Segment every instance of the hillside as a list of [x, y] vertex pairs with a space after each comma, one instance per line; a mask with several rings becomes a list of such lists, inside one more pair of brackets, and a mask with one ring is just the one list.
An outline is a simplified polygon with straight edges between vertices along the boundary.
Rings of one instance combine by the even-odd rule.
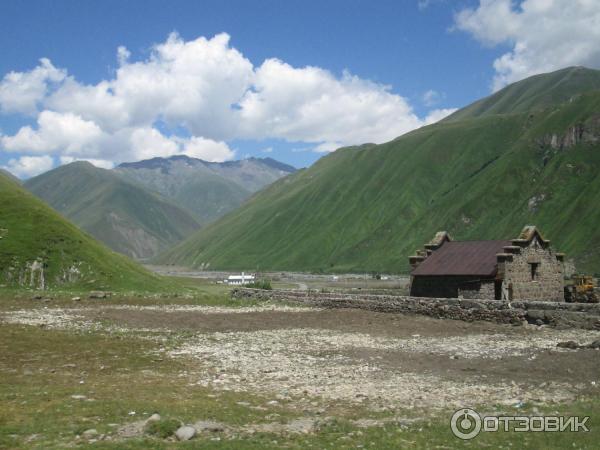
[[153, 290], [168, 286], [165, 281], [123, 256], [112, 252], [70, 223], [37, 198], [7, 177], [0, 173], [0, 285], [39, 288], [69, 287], [81, 289], [140, 290]]
[[5, 176], [18, 183], [21, 184], [21, 180], [14, 175], [10, 172], [4, 169], [0, 168], [0, 174]]
[[27, 181], [25, 187], [84, 230], [114, 250], [134, 258], [148, 258], [169, 247], [188, 236], [201, 225], [193, 217], [183, 209], [164, 198], [124, 179], [110, 171], [98, 168], [87, 162], [75, 162], [57, 168]]
[[177, 247], [158, 258], [160, 262], [221, 269], [344, 271], [408, 271], [408, 256], [430, 239], [437, 230], [446, 229], [456, 239], [500, 239], [515, 236], [524, 224], [535, 223], [559, 250], [576, 259], [581, 269], [600, 273], [600, 211], [597, 207], [600, 195], [600, 71], [577, 68], [534, 77], [503, 89], [482, 103], [478, 102], [459, 111], [447, 120], [414, 131], [383, 145], [344, 148], [324, 157], [311, 167], [276, 182], [253, 197], [241, 207], [196, 233]]
[[241, 205], [253, 193], [282, 177], [294, 172], [295, 168], [269, 158], [256, 158], [218, 163], [213, 163], [180, 155], [167, 158], [158, 158], [131, 163], [124, 163], [114, 169], [118, 174], [170, 199], [192, 213], [200, 223], [208, 223]]
[[569, 67], [555, 72], [533, 76], [512, 84], [490, 96], [480, 100], [456, 112], [444, 119], [446, 121], [455, 121], [490, 115], [521, 113], [545, 109], [551, 106], [566, 102], [583, 93], [600, 89], [600, 78], [596, 71], [581, 67]]

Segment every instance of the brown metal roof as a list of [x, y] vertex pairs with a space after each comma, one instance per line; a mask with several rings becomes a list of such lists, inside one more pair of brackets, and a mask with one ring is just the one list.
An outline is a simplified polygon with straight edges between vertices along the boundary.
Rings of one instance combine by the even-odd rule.
[[491, 277], [495, 275], [497, 270], [497, 261], [496, 254], [503, 252], [503, 247], [512, 245], [512, 241], [508, 240], [489, 240], [487, 241], [452, 241], [444, 243], [441, 248], [435, 251], [412, 272], [412, 275], [439, 276], [450, 275], [463, 275], [472, 276]]

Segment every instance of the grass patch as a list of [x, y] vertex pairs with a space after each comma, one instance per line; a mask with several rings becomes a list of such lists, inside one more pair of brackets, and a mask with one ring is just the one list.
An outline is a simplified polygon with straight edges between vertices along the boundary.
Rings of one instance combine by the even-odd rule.
[[164, 439], [174, 435], [177, 430], [181, 425], [181, 421], [174, 419], [160, 419], [162, 420], [152, 421], [147, 423], [144, 429], [145, 433], [156, 437]]

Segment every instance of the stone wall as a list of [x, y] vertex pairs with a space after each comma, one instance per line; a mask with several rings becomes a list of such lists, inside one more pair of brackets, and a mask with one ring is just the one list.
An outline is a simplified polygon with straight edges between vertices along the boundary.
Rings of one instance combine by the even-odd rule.
[[[564, 301], [564, 270], [562, 261], [558, 260], [553, 250], [547, 246], [543, 247], [535, 237], [528, 245], [520, 248], [519, 252], [512, 255], [510, 259], [499, 265], [499, 269], [503, 274], [505, 290], [512, 286], [512, 299], [522, 299], [544, 301]], [[535, 279], [532, 279], [531, 268], [532, 263], [538, 264]]]
[[544, 324], [560, 327], [570, 327], [600, 330], [600, 304], [593, 304], [538, 301], [515, 301], [511, 302], [494, 300], [443, 298], [433, 298], [368, 294], [326, 293], [313, 291], [263, 290], [244, 288], [235, 288], [231, 294], [233, 298], [300, 303], [327, 308], [354, 308], [372, 311], [417, 314], [440, 318], [444, 318], [468, 321], [482, 320], [503, 323], [521, 324], [525, 322], [537, 324]]
[[494, 280], [481, 280], [475, 283], [465, 284], [459, 287], [458, 294], [458, 298], [471, 299], [496, 299], [495, 294], [495, 287]]

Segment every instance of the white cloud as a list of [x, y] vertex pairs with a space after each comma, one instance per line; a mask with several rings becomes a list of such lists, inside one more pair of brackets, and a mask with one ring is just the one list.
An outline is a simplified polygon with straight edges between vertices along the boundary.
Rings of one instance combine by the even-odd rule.
[[273, 148], [272, 147], [268, 147], [263, 149], [260, 151], [263, 153], [271, 153], [273, 152]]
[[38, 175], [53, 168], [54, 162], [52, 157], [47, 155], [42, 156], [23, 156], [17, 159], [10, 159], [7, 165], [1, 167], [21, 178], [26, 178]]
[[147, 159], [153, 157], [168, 157], [176, 154], [179, 148], [176, 142], [173, 141], [164, 136], [157, 130], [153, 128], [140, 128], [135, 130], [131, 133], [130, 140], [133, 156], [137, 159]]
[[389, 88], [345, 73], [340, 80], [327, 71], [316, 67], [295, 68], [277, 59], [268, 59], [257, 69], [253, 89], [248, 91], [240, 103], [239, 115], [242, 136], [246, 138], [261, 138], [270, 137], [281, 138], [291, 141], [318, 142], [341, 142], [344, 146], [368, 142], [382, 143], [422, 125], [405, 99], [390, 92]]
[[509, 0], [481, 0], [477, 9], [464, 9], [455, 16], [455, 24], [458, 29], [468, 32], [485, 45], [509, 44], [513, 49], [494, 61], [495, 75], [492, 89], [497, 90], [508, 84], [532, 75], [575, 65], [582, 65], [595, 68], [600, 67], [600, 3], [596, 0], [527, 0], [520, 2]]
[[[392, 92], [390, 88], [346, 73], [339, 77], [319, 67], [294, 67], [277, 59], [268, 59], [256, 67], [230, 44], [230, 36], [223, 33], [208, 39], [203, 37], [187, 41], [172, 33], [166, 41], [153, 47], [148, 58], [132, 62], [131, 53], [123, 46], [117, 49], [118, 68], [114, 77], [91, 85], [83, 84], [45, 60], [31, 72], [8, 74], [2, 83], [10, 83], [17, 91], [27, 93], [19, 106], [9, 94], [1, 105], [7, 111], [33, 112], [41, 104], [42, 110], [37, 116], [37, 126], [23, 126], [14, 136], [0, 136], [0, 144], [5, 151], [49, 153], [76, 158], [120, 162], [182, 153], [211, 161], [223, 161], [236, 156], [225, 141], [237, 139], [281, 139], [291, 142], [301, 142], [318, 151], [330, 151], [337, 147], [368, 142], [379, 143], [387, 141], [429, 122], [418, 117], [404, 98]], [[158, 130], [177, 130], [177, 134]]]
[[52, 83], [60, 83], [66, 76], [66, 71], [55, 68], [47, 58], [41, 58], [39, 66], [28, 72], [11, 72], [5, 75], [0, 83], [0, 111], [4, 113], [12, 113], [35, 114], [37, 110], [38, 103], [42, 101], [46, 96], [48, 92], [48, 85]]
[[40, 152], [44, 153], [58, 151], [68, 154], [97, 151], [98, 149], [95, 145], [102, 136], [102, 131], [94, 122], [83, 120], [80, 116], [70, 113], [63, 114], [51, 111], [42, 111], [38, 117], [38, 128], [34, 130], [31, 126], [24, 126], [13, 136], [1, 136], [0, 141], [5, 150], [17, 152]]
[[444, 108], [442, 109], [436, 109], [429, 112], [425, 119], [425, 125], [429, 125], [437, 122], [441, 120], [451, 114], [458, 110], [455, 108]]
[[324, 142], [314, 147], [313, 151], [317, 152], [318, 153], [323, 153], [332, 152], [343, 146], [340, 142]]
[[112, 161], [104, 160], [103, 159], [77, 158], [70, 156], [61, 156], [60, 161], [61, 165], [69, 164], [76, 161], [86, 161], [92, 164], [97, 167], [105, 169], [111, 169], [116, 165]]
[[430, 89], [423, 94], [422, 100], [424, 105], [428, 107], [434, 106], [436, 104], [440, 102], [443, 97], [444, 99], [444, 95], [434, 90]]
[[191, 137], [193, 138], [182, 140], [180, 141], [183, 147], [183, 150], [179, 152], [188, 156], [202, 159], [211, 162], [221, 162], [235, 158], [235, 152], [230, 149], [226, 143], [211, 140], [200, 137]]

